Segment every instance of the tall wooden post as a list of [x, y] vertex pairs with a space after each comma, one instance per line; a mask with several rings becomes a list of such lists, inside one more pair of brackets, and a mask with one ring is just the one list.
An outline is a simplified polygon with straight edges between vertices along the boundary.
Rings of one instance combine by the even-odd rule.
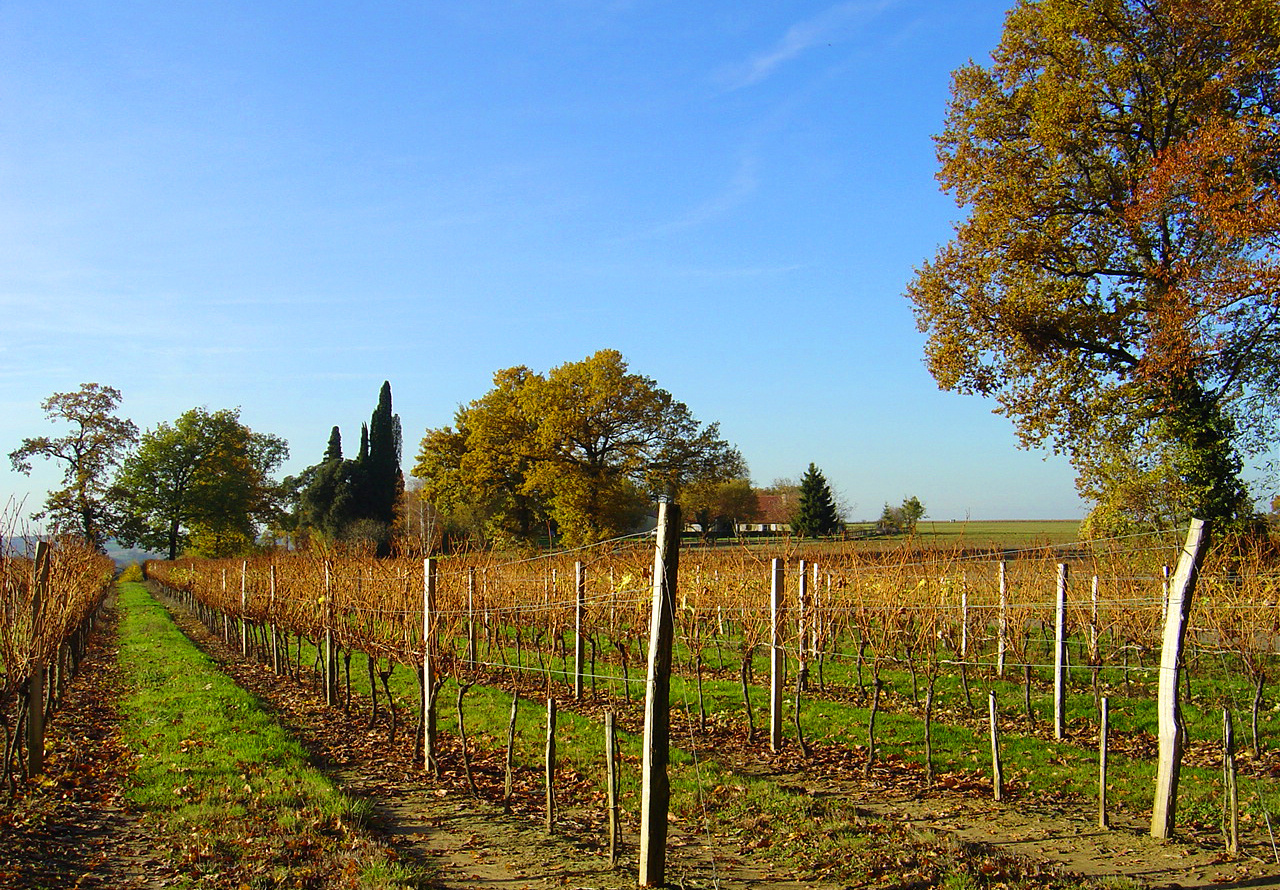
[[1003, 800], [1003, 774], [999, 740], [998, 711], [995, 690], [990, 690], [989, 695], [989, 711], [990, 739], [992, 758], [993, 799], [998, 802]]
[[1054, 714], [1055, 738], [1062, 741], [1066, 736], [1066, 720], [1065, 715], [1066, 693], [1066, 640], [1065, 636], [1066, 600], [1068, 577], [1068, 567], [1064, 562], [1057, 565], [1057, 577], [1055, 607], [1054, 697]]
[[1099, 781], [1098, 804], [1098, 827], [1102, 829], [1109, 829], [1109, 823], [1107, 793], [1109, 746], [1109, 699], [1105, 696], [1101, 698], [1099, 733]]
[[785, 564], [782, 558], [773, 558], [772, 562], [770, 610], [771, 618], [770, 675], [770, 747], [773, 752], [781, 751], [782, 743], [783, 706], [785, 661], [782, 623], [784, 615]]
[[555, 798], [557, 706], [555, 698], [547, 698], [545, 757], [544, 769], [545, 785], [545, 828], [548, 834], [553, 833], [556, 811]]
[[809, 613], [810, 608], [807, 564], [806, 560], [800, 560], [797, 595], [797, 689], [801, 691], [807, 691], [808, 665], [806, 648]]
[[574, 684], [574, 694], [575, 700], [581, 700], [583, 696], [586, 640], [584, 623], [585, 619], [586, 578], [584, 563], [578, 560], [575, 564], [575, 637], [574, 660], [575, 665]]
[[37, 542], [31, 585], [31, 615], [32, 653], [31, 674], [28, 682], [27, 731], [28, 775], [33, 776], [42, 774], [44, 769], [43, 759], [45, 736], [44, 705], [45, 691], [45, 665], [35, 651], [44, 602], [47, 597], [48, 580], [50, 571], [50, 547], [47, 541]]
[[998, 568], [999, 598], [999, 611], [997, 631], [997, 677], [1004, 679], [1007, 647], [1008, 619], [1008, 607], [1006, 561], [1001, 559]]
[[333, 588], [331, 566], [327, 559], [324, 565], [325, 575], [325, 600], [323, 654], [323, 675], [326, 705], [333, 706], [337, 701], [337, 687], [335, 666], [336, 660], [334, 651], [333, 622], [334, 613], [333, 604]]
[[431, 770], [436, 766], [436, 720], [434, 690], [436, 683], [434, 657], [434, 614], [436, 594], [437, 574], [436, 560], [432, 557], [427, 557], [423, 561], [423, 719], [424, 769]]
[[249, 653], [249, 623], [247, 607], [247, 560], [242, 561], [240, 593], [241, 623], [241, 653], [243, 658], [247, 658]]
[[1173, 577], [1168, 587], [1168, 597], [1161, 655], [1158, 695], [1159, 759], [1151, 828], [1152, 838], [1167, 839], [1174, 834], [1177, 790], [1184, 739], [1181, 724], [1178, 699], [1182, 649], [1197, 575], [1208, 532], [1207, 522], [1193, 518]]
[[268, 609], [270, 632], [270, 642], [273, 671], [278, 675], [281, 669], [279, 640], [275, 610], [276, 584], [276, 567], [274, 561], [269, 567], [269, 600]]
[[605, 742], [607, 808], [608, 840], [610, 867], [616, 867], [618, 860], [618, 847], [620, 836], [620, 824], [618, 768], [618, 750], [616, 732], [615, 715], [613, 711], [606, 711], [604, 720]]
[[473, 666], [477, 658], [477, 631], [475, 621], [475, 567], [469, 567], [467, 581], [467, 662]]
[[664, 502], [659, 505], [659, 513], [653, 575], [653, 595], [642, 758], [641, 812], [638, 885], [642, 887], [659, 887], [665, 883], [665, 858], [670, 794], [668, 773], [670, 714], [670, 677], [674, 623], [674, 596], [678, 580], [679, 540], [681, 527], [680, 510], [677, 504]]

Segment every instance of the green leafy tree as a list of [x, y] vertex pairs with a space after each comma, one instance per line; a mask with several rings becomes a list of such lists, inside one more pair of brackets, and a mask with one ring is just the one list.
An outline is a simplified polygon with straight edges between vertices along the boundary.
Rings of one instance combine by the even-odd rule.
[[454, 426], [427, 431], [413, 473], [424, 481], [424, 493], [449, 516], [467, 512], [484, 517], [490, 531], [498, 530], [515, 539], [528, 542], [543, 521], [553, 523], [569, 542], [586, 542], [608, 537], [632, 527], [658, 493], [676, 493], [695, 481], [728, 480], [745, 474], [741, 453], [719, 437], [717, 424], [703, 425], [694, 419], [689, 409], [647, 377], [630, 372], [620, 353], [603, 349], [582, 361], [563, 364], [543, 376], [521, 366], [496, 373], [494, 390], [456, 412]]
[[834, 496], [824, 476], [815, 464], [811, 463], [799, 482], [798, 504], [791, 523], [793, 533], [801, 537], [815, 537], [834, 534], [841, 530], [842, 523]]
[[[1189, 515], [1232, 523], [1252, 509], [1241, 478], [1242, 458], [1276, 441], [1278, 306], [1280, 209], [1277, 200], [1280, 21], [1270, 0], [1021, 0], [1010, 13], [990, 66], [970, 64], [956, 71], [945, 129], [937, 141], [941, 183], [969, 213], [950, 241], [909, 285], [932, 374], [942, 388], [993, 397], [1027, 446], [1047, 443], [1073, 460], [1083, 492], [1105, 512], [1122, 515], [1138, 505], [1144, 521]], [[1163, 499], [1158, 510], [1139, 507]]]
[[31, 460], [36, 457], [61, 463], [63, 470], [63, 487], [49, 493], [44, 509], [32, 518], [47, 518], [56, 531], [73, 529], [92, 547], [102, 550], [107, 539], [118, 531], [121, 520], [120, 490], [114, 485], [114, 477], [120, 462], [137, 437], [137, 427], [129, 420], [115, 415], [122, 396], [117, 389], [95, 383], [85, 383], [75, 392], [55, 393], [40, 404], [50, 422], [70, 424], [71, 429], [63, 436], [26, 438], [9, 456], [13, 470], [29, 475], [32, 468]]
[[173, 424], [162, 423], [143, 434], [137, 448], [123, 463], [119, 483], [127, 492], [131, 520], [121, 540], [166, 553], [170, 559], [187, 550], [206, 556], [233, 555], [253, 547], [258, 524], [271, 521], [277, 508], [276, 485], [269, 476], [288, 456], [287, 444], [277, 436], [253, 432], [239, 421], [239, 410], [225, 409], [213, 412], [198, 407], [181, 415]]
[[748, 521], [755, 518], [759, 512], [758, 496], [749, 479], [744, 477], [725, 481], [712, 480], [696, 482], [687, 486], [681, 495], [680, 500], [686, 520], [698, 524], [701, 536], [704, 540], [728, 533], [732, 534], [739, 522]]

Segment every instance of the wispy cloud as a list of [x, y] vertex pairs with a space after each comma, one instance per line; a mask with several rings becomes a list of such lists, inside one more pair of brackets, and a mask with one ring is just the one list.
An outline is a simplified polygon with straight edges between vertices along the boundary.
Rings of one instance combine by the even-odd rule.
[[717, 193], [689, 210], [677, 218], [639, 233], [636, 238], [660, 237], [692, 229], [719, 217], [741, 205], [757, 189], [756, 164], [754, 158], [747, 157], [740, 162], [729, 182]]
[[761, 82], [774, 73], [782, 65], [800, 56], [815, 46], [840, 42], [847, 39], [857, 29], [894, 4], [897, 0], [848, 0], [830, 7], [816, 15], [792, 25], [775, 45], [744, 63], [727, 69], [722, 76], [729, 89], [738, 89]]

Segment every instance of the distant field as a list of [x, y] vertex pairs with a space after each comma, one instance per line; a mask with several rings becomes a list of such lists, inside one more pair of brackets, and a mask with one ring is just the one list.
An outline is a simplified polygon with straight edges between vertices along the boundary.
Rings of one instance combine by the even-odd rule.
[[[914, 539], [904, 535], [872, 536], [874, 522], [850, 523], [846, 529], [855, 546], [868, 549], [888, 549], [900, 547], [906, 544], [944, 549], [961, 547], [1014, 549], [1071, 543], [1079, 540], [1080, 520], [924, 521], [919, 523]], [[753, 549], [781, 546], [787, 539], [779, 537], [747, 538], [748, 545]], [[733, 545], [732, 539], [721, 539], [720, 546]], [[825, 547], [825, 543], [808, 542], [810, 546]], [[831, 546], [850, 546], [837, 541], [832, 542]]]
[[1080, 520], [1048, 520], [941, 522], [923, 520], [918, 524], [917, 537], [924, 543], [947, 547], [955, 545], [1017, 547], [1069, 543], [1079, 540]]

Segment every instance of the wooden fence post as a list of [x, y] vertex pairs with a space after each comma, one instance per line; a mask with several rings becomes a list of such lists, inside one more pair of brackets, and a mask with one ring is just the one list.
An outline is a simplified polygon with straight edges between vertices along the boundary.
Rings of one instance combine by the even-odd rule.
[[1098, 803], [1098, 827], [1102, 829], [1109, 829], [1109, 823], [1107, 796], [1108, 763], [1109, 747], [1109, 699], [1105, 696], [1101, 698], [1099, 733], [1099, 780]]
[[436, 680], [433, 654], [434, 632], [434, 612], [436, 595], [437, 573], [436, 561], [432, 556], [423, 559], [423, 739], [424, 769], [431, 770], [436, 766], [436, 722], [434, 690]]
[[548, 697], [547, 702], [546, 725], [545, 764], [545, 803], [546, 815], [545, 828], [548, 834], [554, 832], [555, 808], [556, 741], [557, 706], [555, 699]]
[[473, 666], [477, 659], [477, 631], [475, 623], [475, 566], [468, 568], [467, 585], [467, 662]]
[[279, 674], [281, 669], [279, 639], [275, 611], [276, 583], [276, 567], [274, 562], [270, 565], [269, 574], [269, 598], [268, 613], [270, 620], [270, 640], [272, 663], [274, 673]]
[[43, 757], [45, 738], [44, 704], [45, 692], [45, 663], [37, 658], [34, 649], [37, 642], [40, 623], [46, 597], [50, 570], [50, 547], [47, 541], [39, 541], [36, 546], [31, 585], [31, 628], [33, 656], [28, 684], [27, 719], [28, 776], [34, 776], [44, 773]]
[[247, 560], [243, 560], [241, 570], [240, 606], [241, 610], [241, 653], [243, 658], [247, 658], [249, 653], [249, 620], [247, 610]]
[[808, 567], [806, 560], [800, 560], [797, 595], [797, 691], [806, 691], [808, 674], [809, 670], [806, 649], [810, 602], [809, 604]]
[[670, 794], [668, 773], [670, 714], [670, 677], [674, 623], [674, 594], [677, 587], [681, 522], [679, 505], [663, 501], [659, 506], [659, 511], [653, 575], [653, 595], [642, 758], [640, 842], [638, 884], [643, 887], [659, 887], [665, 883], [665, 858]]
[[586, 639], [584, 626], [585, 616], [586, 579], [584, 563], [578, 560], [575, 564], [575, 639], [574, 660], [575, 664], [574, 685], [574, 699], [580, 701], [583, 695]]
[[616, 867], [618, 860], [618, 846], [620, 837], [620, 823], [618, 769], [618, 752], [616, 734], [615, 715], [613, 711], [606, 711], [604, 720], [605, 740], [608, 840], [610, 867]]
[[1226, 793], [1224, 801], [1224, 834], [1227, 855], [1233, 859], [1239, 854], [1239, 817], [1237, 775], [1233, 721], [1229, 709], [1223, 707], [1223, 758], [1224, 782]]
[[1007, 564], [1005, 560], [1001, 560], [998, 566], [999, 610], [997, 629], [997, 675], [1000, 679], [1004, 679], [1007, 647], [1008, 615], [1008, 605], [1006, 568]]
[[331, 565], [327, 559], [324, 564], [325, 578], [325, 599], [323, 653], [323, 676], [326, 706], [336, 705], [336, 690], [337, 686], [334, 667], [336, 660], [333, 649], [333, 589]]
[[770, 679], [770, 749], [776, 753], [782, 749], [782, 708], [784, 689], [785, 657], [782, 628], [784, 602], [785, 564], [782, 558], [773, 558], [772, 563], [770, 608], [771, 620]]
[[1207, 522], [1193, 518], [1172, 580], [1168, 587], [1166, 618], [1162, 642], [1158, 697], [1159, 761], [1151, 827], [1152, 838], [1167, 839], [1174, 834], [1177, 791], [1184, 740], [1179, 712], [1178, 689], [1182, 649], [1197, 575], [1208, 532]]
[[1055, 606], [1054, 696], [1054, 713], [1055, 739], [1060, 740], [1066, 738], [1066, 719], [1065, 715], [1066, 697], [1066, 642], [1065, 631], [1068, 566], [1064, 562], [1057, 565], [1057, 576]]
[[993, 793], [994, 800], [998, 802], [1003, 800], [1003, 776], [1000, 752], [998, 724], [998, 711], [995, 690], [990, 690], [989, 695], [989, 716], [992, 759]]

